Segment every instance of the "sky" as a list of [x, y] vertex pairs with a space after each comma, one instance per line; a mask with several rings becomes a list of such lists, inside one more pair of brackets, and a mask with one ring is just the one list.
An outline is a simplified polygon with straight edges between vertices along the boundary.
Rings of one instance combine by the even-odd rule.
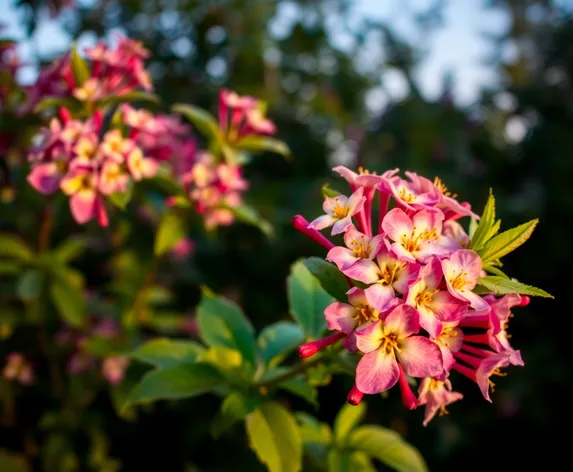
[[[496, 76], [494, 68], [484, 63], [492, 47], [483, 34], [500, 34], [506, 29], [508, 20], [503, 13], [483, 8], [484, 0], [448, 0], [444, 9], [445, 25], [439, 28], [428, 37], [419, 37], [419, 32], [411, 21], [411, 13], [423, 11], [431, 4], [433, 0], [355, 0], [347, 21], [358, 24], [361, 18], [374, 18], [389, 21], [393, 29], [415, 45], [420, 43], [429, 51], [417, 72], [418, 82], [424, 95], [431, 99], [440, 93], [445, 71], [454, 73], [454, 96], [457, 102], [463, 105], [469, 105], [477, 100], [481, 88], [495, 84]], [[63, 52], [69, 44], [69, 39], [56, 19], [44, 19], [33, 39], [20, 45], [20, 53], [25, 60], [34, 56], [35, 52], [45, 55]], [[407, 86], [402, 76], [395, 71], [387, 71], [382, 73], [386, 91], [374, 90], [367, 98], [367, 105], [373, 111], [383, 108], [388, 99], [398, 99], [407, 93]], [[23, 40], [25, 36], [19, 24], [19, 18], [11, 0], [0, 0], [0, 22], [5, 24], [4, 35]], [[296, 17], [297, 13], [291, 2], [285, 1], [273, 23], [277, 31], [284, 30]], [[351, 38], [342, 34], [336, 24], [331, 24], [331, 40], [340, 48], [350, 47]], [[377, 40], [367, 44], [359, 60], [367, 67], [370, 54], [377, 54]], [[35, 74], [34, 69], [23, 70], [22, 80], [27, 81], [33, 80]], [[87, 37], [83, 39], [87, 44], [96, 39]]]

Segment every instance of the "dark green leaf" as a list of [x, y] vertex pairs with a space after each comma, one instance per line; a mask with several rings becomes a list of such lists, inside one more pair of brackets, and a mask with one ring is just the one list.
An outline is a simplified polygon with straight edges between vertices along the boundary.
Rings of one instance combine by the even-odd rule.
[[197, 359], [197, 357], [205, 352], [205, 348], [197, 342], [185, 340], [179, 340], [163, 338], [156, 338], [140, 346], [128, 355], [142, 362], [151, 364], [157, 367], [164, 368], [182, 362], [191, 363]]
[[162, 369], [157, 369], [145, 375], [131, 393], [125, 405], [137, 403], [157, 401], [163, 399], [182, 399], [214, 391], [226, 385], [226, 381], [221, 373], [213, 366], [203, 363], [193, 364], [175, 364]]
[[304, 341], [305, 337], [300, 327], [292, 322], [284, 321], [281, 321], [266, 327], [262, 330], [258, 338], [259, 351], [262, 361], [270, 366], [276, 365], [282, 361], [287, 354]]
[[220, 146], [223, 140], [217, 121], [213, 115], [205, 110], [188, 104], [175, 104], [172, 108], [172, 112], [179, 113], [192, 122], [199, 132], [203, 134], [209, 140], [216, 143]]
[[302, 465], [302, 442], [299, 428], [293, 416], [280, 404], [272, 402], [262, 405], [246, 417], [246, 428], [249, 439], [250, 446], [255, 452], [260, 461], [265, 464], [270, 472], [300, 472]]
[[404, 440], [399, 434], [392, 430], [378, 426], [360, 426], [350, 434], [348, 445], [356, 450], [361, 451], [399, 472], [427, 472], [428, 468], [419, 452], [411, 445]]
[[248, 397], [241, 393], [237, 392], [232, 392], [222, 401], [221, 409], [210, 425], [210, 433], [216, 440], [236, 422], [243, 419], [260, 405], [260, 398]]
[[238, 141], [234, 146], [237, 149], [252, 152], [259, 152], [270, 151], [281, 155], [286, 158], [290, 158], [291, 154], [289, 149], [285, 143], [279, 140], [265, 136], [255, 135], [249, 135]]
[[501, 259], [501, 258], [516, 249], [528, 240], [535, 228], [539, 220], [535, 219], [506, 231], [494, 237], [487, 242], [483, 248], [478, 251], [478, 252], [481, 257], [483, 264]]
[[80, 103], [77, 99], [73, 98], [55, 97], [50, 97], [48, 96], [41, 99], [34, 108], [34, 112], [38, 113], [46, 110], [53, 109], [66, 108], [70, 110], [73, 110], [79, 107]]
[[177, 208], [169, 208], [164, 215], [157, 231], [154, 248], [154, 255], [161, 256], [170, 250], [187, 235], [188, 224], [185, 212]]
[[288, 278], [287, 285], [290, 309], [290, 312], [293, 317], [302, 327], [307, 337], [316, 339], [321, 336], [326, 328], [326, 324], [324, 316], [324, 308], [334, 301], [332, 297], [322, 289], [319, 282], [307, 268], [304, 261], [297, 261], [291, 268], [291, 272]]
[[318, 403], [317, 399], [318, 393], [315, 387], [311, 386], [306, 380], [303, 376], [298, 376], [290, 379], [286, 381], [282, 382], [277, 386], [280, 388], [286, 390], [295, 395], [303, 399], [313, 406], [318, 408]]
[[7, 274], [13, 275], [18, 273], [22, 271], [22, 266], [16, 261], [8, 261], [0, 260], [0, 275]]
[[71, 46], [70, 63], [74, 80], [76, 87], [80, 87], [90, 78], [91, 74], [87, 64], [84, 59], [80, 57], [78, 53], [75, 45]]
[[305, 452], [312, 460], [315, 465], [322, 469], [327, 462], [327, 457], [332, 441], [332, 434], [328, 425], [320, 422], [312, 416], [306, 413], [298, 412], [296, 416], [299, 426], [303, 443], [303, 447]]
[[98, 102], [99, 106], [104, 106], [115, 105], [123, 103], [145, 102], [149, 103], [160, 104], [160, 98], [155, 94], [147, 92], [141, 91], [132, 91], [122, 95], [115, 95], [106, 97]]
[[19, 298], [24, 301], [30, 301], [38, 297], [40, 294], [43, 278], [42, 273], [36, 269], [27, 269], [20, 277], [17, 284], [17, 293]]
[[487, 276], [479, 279], [477, 284], [496, 294], [503, 294], [516, 293], [524, 295], [539, 296], [549, 298], [554, 298], [552, 295], [541, 289], [521, 283], [511, 279], [506, 279], [499, 276]]
[[360, 451], [355, 451], [331, 449], [328, 454], [327, 465], [328, 463], [328, 472], [376, 472], [376, 469], [373, 465], [367, 454]]
[[108, 198], [115, 206], [122, 210], [125, 210], [133, 195], [133, 191], [134, 187], [133, 181], [130, 181], [126, 188], [125, 192], [113, 192]]
[[62, 243], [62, 244], [52, 251], [53, 256], [60, 261], [65, 263], [73, 260], [80, 256], [87, 249], [87, 245], [88, 241], [85, 237], [76, 236], [68, 239]]
[[213, 297], [204, 293], [201, 301], [197, 309], [197, 318], [199, 329], [199, 334], [206, 344], [213, 346], [222, 346], [239, 351], [245, 361], [254, 367], [256, 360], [256, 344], [254, 334], [254, 330], [251, 324], [237, 305], [221, 297]]
[[33, 252], [19, 237], [6, 233], [2, 233], [0, 236], [0, 257], [19, 260], [23, 262], [28, 262], [33, 260], [34, 256]]
[[81, 291], [63, 279], [53, 280], [50, 286], [50, 296], [53, 303], [63, 320], [72, 326], [79, 327], [83, 326], [87, 315], [87, 309], [85, 297]]
[[316, 257], [311, 257], [303, 260], [304, 264], [307, 268], [318, 280], [323, 289], [339, 301], [347, 302], [347, 297], [346, 293], [350, 288], [345, 276], [340, 272], [334, 264], [330, 263], [323, 259]]
[[270, 238], [274, 236], [273, 226], [266, 220], [252, 207], [246, 204], [235, 207], [225, 207], [232, 212], [237, 220], [244, 223], [254, 226], [263, 232], [266, 236]]

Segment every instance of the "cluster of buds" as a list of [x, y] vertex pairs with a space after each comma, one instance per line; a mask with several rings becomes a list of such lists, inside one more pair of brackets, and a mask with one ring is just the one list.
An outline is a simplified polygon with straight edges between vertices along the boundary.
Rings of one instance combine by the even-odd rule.
[[[450, 374], [453, 370], [476, 382], [485, 398], [490, 401], [491, 375], [504, 375], [499, 370], [510, 365], [524, 365], [520, 353], [512, 348], [508, 340], [507, 327], [512, 308], [529, 304], [529, 297], [511, 293], [499, 298], [492, 294], [481, 295], [474, 291], [479, 278], [485, 275], [479, 253], [469, 249], [470, 237], [458, 221], [464, 217], [478, 218], [467, 203], [458, 203], [438, 178], [433, 182], [414, 173], [406, 172], [407, 180], [400, 177], [397, 169], [378, 175], [354, 172], [342, 166], [334, 168], [350, 185], [352, 194], [326, 197], [323, 206], [325, 214], [308, 223], [301, 215], [294, 218], [295, 227], [328, 249], [327, 260], [335, 264], [350, 283], [346, 301], [335, 301], [324, 312], [328, 328], [336, 332], [326, 338], [304, 344], [298, 349], [301, 357], [309, 357], [322, 348], [344, 339], [345, 349], [360, 356], [357, 366], [355, 384], [348, 397], [350, 404], [359, 404], [364, 394], [379, 394], [398, 384], [404, 405], [411, 410], [425, 404], [425, 425], [449, 404], [461, 398], [461, 394], [452, 390]], [[343, 235], [344, 246], [336, 246], [318, 231], [330, 227], [332, 235]], [[419, 378], [418, 396], [412, 392], [408, 377]], [[379, 209], [379, 221], [372, 221], [376, 196]]]
[[69, 53], [56, 60], [39, 74], [37, 81], [27, 89], [28, 98], [27, 109], [32, 109], [45, 96], [67, 98], [74, 97], [81, 101], [93, 103], [108, 97], [125, 95], [139, 88], [148, 91], [152, 89], [151, 79], [144, 66], [144, 61], [151, 54], [138, 42], [118, 35], [116, 48], [112, 48], [104, 42], [100, 42], [96, 46], [85, 49], [85, 56], [92, 63], [88, 70], [89, 76], [80, 84], [73, 71], [73, 54]]
[[[95, 356], [85, 351], [84, 347], [88, 338], [86, 334], [75, 331], [68, 327], [64, 327], [56, 334], [55, 341], [61, 347], [72, 346], [72, 352], [67, 362], [66, 371], [69, 375], [78, 375], [84, 372], [96, 370], [99, 364], [103, 378], [109, 383], [115, 385], [121, 382], [124, 376], [126, 370], [129, 365], [129, 359], [124, 356], [118, 355], [111, 355], [106, 357], [101, 361]], [[110, 340], [116, 339], [121, 333], [119, 325], [111, 318], [95, 318], [90, 321], [90, 326], [86, 332], [89, 332], [89, 336]]]
[[33, 383], [35, 379], [35, 376], [30, 362], [20, 353], [10, 353], [6, 359], [6, 363], [3, 369], [2, 374], [5, 379], [15, 381], [23, 385], [29, 385]]
[[60, 109], [60, 121], [54, 117], [47, 128], [43, 129], [38, 146], [30, 152], [29, 157], [32, 168], [27, 180], [38, 191], [45, 194], [51, 194], [60, 189], [70, 197], [70, 208], [73, 216], [78, 223], [84, 223], [95, 218], [102, 227], [109, 223], [102, 197], [127, 192], [132, 182], [151, 177], [156, 173], [158, 165], [154, 159], [146, 157], [140, 147], [131, 139], [124, 137], [118, 129], [110, 129], [102, 135], [102, 114], [98, 110], [86, 121], [73, 120], [66, 109]]

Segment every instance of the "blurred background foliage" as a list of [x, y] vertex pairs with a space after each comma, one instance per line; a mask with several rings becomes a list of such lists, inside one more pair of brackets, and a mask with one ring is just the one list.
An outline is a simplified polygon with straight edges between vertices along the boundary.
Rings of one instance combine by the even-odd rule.
[[[527, 366], [498, 381], [493, 406], [484, 401], [475, 385], [463, 379], [456, 380], [466, 399], [451, 406], [450, 415], [434, 420], [426, 429], [421, 425], [422, 411], [407, 412], [395, 390], [385, 399], [369, 396], [367, 422], [393, 427], [419, 448], [433, 471], [485, 466], [497, 470], [509, 466], [514, 469], [540, 461], [548, 467], [566, 459], [566, 450], [560, 448], [571, 420], [570, 308], [568, 299], [573, 252], [570, 233], [573, 204], [573, 18], [552, 0], [488, 0], [485, 7], [505, 11], [511, 22], [502, 36], [489, 38], [499, 52], [489, 59], [499, 75], [498, 85], [483, 91], [478, 102], [462, 108], [451, 90], [454, 77], [445, 75], [441, 97], [430, 101], [419, 92], [415, 71], [426, 53], [424, 44], [412, 44], [395, 32], [391, 25], [367, 17], [359, 25], [346, 23], [349, 0], [293, 0], [297, 14], [291, 28], [277, 36], [269, 26], [283, 10], [283, 0], [104, 0], [80, 3], [79, 8], [63, 10], [59, 19], [74, 39], [89, 31], [99, 37], [117, 29], [142, 42], [154, 53], [149, 67], [164, 108], [175, 102], [192, 103], [214, 111], [220, 86], [267, 100], [271, 117], [294, 154], [290, 163], [270, 154], [247, 165], [246, 174], [252, 185], [247, 197], [275, 226], [278, 237], [270, 242], [254, 228], [239, 224], [219, 230], [214, 238], [193, 230], [198, 247], [192, 268], [180, 268], [171, 278], [178, 296], [174, 310], [191, 313], [199, 297], [196, 280], [204, 280], [212, 289], [237, 299], [258, 329], [287, 315], [285, 282], [291, 262], [302, 256], [324, 256], [323, 251], [290, 228], [290, 216], [299, 213], [313, 219], [320, 211], [320, 189], [324, 181], [345, 189], [329, 172], [333, 163], [339, 162], [380, 172], [397, 167], [440, 178], [480, 213], [490, 187], [494, 188], [500, 218], [505, 229], [538, 216], [541, 223], [526, 248], [507, 258], [507, 272], [554, 294], [555, 301], [536, 299], [512, 321], [513, 344], [521, 351]], [[108, 438], [109, 454], [122, 460], [124, 470], [264, 470], [247, 446], [241, 424], [231, 434], [214, 441], [208, 433], [208, 424], [219, 404], [208, 396], [176, 403], [160, 403], [131, 422], [117, 418], [106, 395], [80, 416], [82, 422], [95, 422]], [[135, 220], [118, 247], [99, 246], [78, 261], [78, 269], [86, 271], [91, 283], [106, 284], [110, 263], [128, 257], [122, 248], [130, 248], [132, 271], [149, 262], [152, 234]], [[393, 68], [405, 77], [410, 90], [405, 98], [388, 103], [381, 114], [372, 114], [365, 105], [365, 93], [377, 87], [384, 89], [380, 71]], [[318, 418], [330, 424], [346, 397], [352, 379], [335, 376], [329, 387], [320, 388]], [[48, 7], [59, 8], [65, 1], [17, 0], [28, 34], [32, 34]], [[443, 24], [443, 2], [437, 1], [415, 19], [421, 35], [429, 35]], [[333, 20], [355, 38], [352, 47], [344, 51], [333, 45], [325, 22]], [[24, 421], [32, 425], [46, 406], [41, 398], [18, 398], [29, 407]], [[503, 130], [516, 118], [528, 129], [521, 140], [508, 140]], [[384, 54], [368, 56], [367, 67], [357, 65], [367, 42], [377, 41]], [[0, 443], [13, 447], [29, 438], [7, 435], [0, 430]], [[500, 52], [509, 42], [516, 52], [509, 61]], [[34, 215], [20, 215], [22, 228], [34, 225]], [[75, 450], [87, 454], [87, 439], [79, 437]], [[71, 227], [58, 227], [55, 239], [66, 237]], [[290, 397], [293, 408], [309, 408]], [[405, 5], [403, 15], [414, 15]]]

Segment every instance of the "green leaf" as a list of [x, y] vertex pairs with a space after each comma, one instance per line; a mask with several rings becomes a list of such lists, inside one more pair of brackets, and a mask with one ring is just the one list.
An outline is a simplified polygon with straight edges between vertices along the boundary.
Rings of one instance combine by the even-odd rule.
[[332, 440], [332, 433], [328, 425], [320, 422], [312, 416], [306, 413], [298, 412], [296, 416], [299, 426], [303, 443], [304, 451], [318, 467], [323, 468], [327, 461], [327, 456]]
[[185, 216], [185, 212], [177, 208], [169, 208], [164, 215], [157, 231], [154, 248], [154, 253], [157, 257], [163, 255], [171, 249], [187, 235], [188, 226]]
[[115, 105], [125, 103], [144, 102], [156, 104], [160, 104], [160, 98], [155, 94], [147, 92], [141, 91], [132, 91], [122, 95], [115, 95], [106, 97], [97, 103], [101, 106]]
[[85, 60], [80, 57], [78, 53], [75, 45], [71, 46], [70, 63], [74, 80], [76, 87], [80, 87], [91, 77], [91, 73]]
[[245, 361], [254, 367], [256, 360], [256, 344], [254, 334], [254, 330], [250, 322], [237, 305], [221, 297], [213, 297], [204, 293], [201, 301], [197, 308], [197, 318], [200, 338], [207, 344], [211, 346], [222, 346], [239, 351]]
[[[479, 223], [474, 233], [469, 245], [469, 249], [476, 251], [482, 248], [489, 238], [491, 238], [495, 233], [492, 234], [492, 229], [495, 230], [496, 221], [495, 220], [495, 200], [491, 188], [490, 190], [489, 196]], [[497, 227], [499, 228], [499, 223], [497, 223]]]
[[125, 210], [133, 195], [134, 185], [133, 181], [130, 181], [126, 188], [126, 190], [122, 192], [114, 192], [107, 197], [115, 206], [122, 210]]
[[249, 384], [252, 378], [254, 371], [250, 364], [244, 363], [242, 355], [238, 350], [229, 348], [224, 346], [212, 346], [198, 357], [197, 361], [204, 362], [216, 367], [233, 384], [245, 386]]
[[524, 295], [537, 296], [549, 298], [554, 298], [552, 295], [541, 289], [521, 283], [511, 279], [506, 279], [499, 276], [488, 276], [478, 279], [477, 284], [496, 294], [503, 294], [516, 293]]
[[324, 198], [332, 198], [336, 197], [341, 194], [340, 193], [340, 192], [336, 190], [331, 188], [326, 184], [324, 185], [323, 185], [321, 190]]
[[502, 278], [509, 279], [510, 277], [508, 276], [502, 271], [496, 267], [489, 264], [483, 266], [483, 270], [484, 270]]
[[78, 108], [79, 103], [77, 99], [73, 98], [53, 97], [48, 96], [42, 98], [36, 105], [34, 108], [34, 112], [37, 113], [41, 112], [45, 110], [54, 109], [58, 109], [63, 107], [72, 110]]
[[248, 397], [238, 392], [232, 392], [223, 400], [220, 412], [216, 415], [210, 426], [210, 433], [216, 440], [235, 423], [240, 420], [241, 420], [258, 407], [261, 401], [260, 398]]
[[299, 428], [294, 418], [284, 407], [277, 403], [271, 402], [261, 406], [246, 417], [246, 428], [250, 446], [254, 451], [261, 462], [265, 464], [270, 472], [299, 472], [302, 467], [302, 441]]
[[16, 291], [19, 298], [24, 301], [31, 301], [39, 296], [43, 279], [42, 273], [36, 269], [27, 269], [20, 277], [17, 283]]
[[207, 111], [191, 105], [185, 104], [175, 104], [172, 108], [172, 112], [179, 113], [192, 122], [199, 132], [203, 134], [206, 138], [217, 143], [220, 147], [223, 140], [223, 138], [217, 121], [213, 115]]
[[287, 285], [288, 295], [291, 315], [302, 327], [306, 336], [315, 339], [321, 336], [326, 328], [326, 324], [324, 316], [324, 308], [334, 301], [332, 297], [322, 289], [319, 282], [306, 267], [304, 261], [298, 261], [292, 265], [290, 274], [288, 278]]
[[18, 237], [7, 233], [2, 233], [0, 236], [0, 257], [4, 257], [19, 260], [25, 262], [33, 261], [34, 255], [33, 251]]
[[130, 353], [129, 356], [142, 362], [148, 363], [160, 368], [165, 368], [180, 362], [191, 363], [197, 359], [197, 357], [205, 352], [205, 348], [197, 342], [184, 340], [178, 340], [163, 338], [156, 338], [140, 346]]
[[339, 301], [347, 302], [347, 297], [346, 293], [350, 288], [344, 275], [339, 271], [335, 265], [321, 258], [316, 257], [304, 258], [303, 263], [307, 268], [318, 280], [323, 289]]
[[358, 451], [331, 449], [328, 454], [327, 464], [328, 466], [328, 472], [376, 472], [376, 469], [369, 458], [365, 453]]
[[269, 366], [274, 366], [279, 364], [289, 353], [293, 349], [303, 342], [305, 338], [304, 334], [299, 326], [291, 322], [285, 321], [280, 321], [264, 328], [261, 332], [258, 338], [259, 351], [262, 361]]
[[366, 413], [366, 406], [362, 403], [358, 405], [354, 406], [347, 403], [341, 409], [337, 415], [334, 422], [334, 433], [336, 440], [343, 444], [345, 440], [353, 429], [363, 420]]
[[153, 370], [145, 375], [131, 393], [125, 405], [155, 401], [163, 399], [183, 399], [214, 391], [225, 386], [226, 382], [221, 373], [213, 366], [205, 363], [185, 364], [179, 363], [165, 368]]
[[528, 240], [535, 228], [539, 219], [535, 219], [506, 231], [494, 237], [486, 243], [484, 247], [478, 251], [478, 252], [481, 257], [483, 264], [497, 260], [516, 249]]
[[54, 257], [60, 261], [66, 263], [75, 259], [81, 255], [87, 248], [87, 239], [84, 237], [75, 236], [68, 239], [55, 249], [51, 251]]
[[418, 450], [404, 440], [399, 434], [392, 430], [378, 426], [369, 425], [360, 427], [351, 433], [349, 439], [349, 446], [356, 450], [361, 451], [399, 472], [427, 472], [428, 468]]
[[286, 390], [295, 395], [303, 399], [313, 406], [318, 408], [318, 403], [317, 399], [318, 393], [315, 387], [311, 386], [306, 380], [303, 376], [298, 376], [290, 379], [279, 384], [278, 385], [279, 388]]
[[7, 274], [13, 275], [18, 273], [22, 271], [22, 269], [21, 265], [17, 262], [8, 261], [0, 260], [0, 275]]
[[241, 222], [254, 226], [263, 232], [266, 236], [270, 238], [274, 237], [274, 231], [272, 225], [259, 214], [256, 209], [251, 206], [246, 204], [235, 207], [225, 206], [220, 207], [225, 208], [232, 212], [236, 219]]
[[52, 302], [62, 318], [65, 321], [70, 325], [75, 327], [79, 327], [83, 326], [87, 315], [87, 307], [85, 298], [82, 292], [72, 285], [61, 278], [51, 282], [50, 289], [50, 295]]
[[287, 145], [282, 141], [265, 136], [255, 135], [249, 135], [239, 140], [234, 146], [237, 149], [250, 152], [261, 152], [270, 151], [281, 155], [287, 158], [291, 158], [291, 153]]

